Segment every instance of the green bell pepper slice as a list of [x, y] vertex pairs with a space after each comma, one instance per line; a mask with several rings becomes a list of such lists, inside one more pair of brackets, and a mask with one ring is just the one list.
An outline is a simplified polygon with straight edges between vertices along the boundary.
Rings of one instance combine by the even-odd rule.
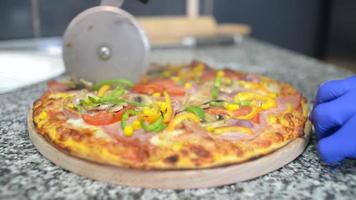
[[127, 124], [128, 118], [133, 115], [137, 115], [137, 111], [133, 110], [128, 110], [124, 112], [121, 118], [121, 126], [122, 130], [124, 130]]
[[164, 120], [163, 116], [160, 116], [156, 121], [151, 124], [147, 124], [142, 120], [140, 120], [141, 126], [146, 132], [157, 132], [161, 131], [166, 128], [166, 125], [164, 124]]
[[93, 90], [97, 90], [101, 88], [104, 85], [112, 85], [116, 86], [120, 85], [126, 88], [130, 88], [134, 85], [133, 84], [131, 81], [124, 79], [113, 79], [111, 80], [104, 80], [99, 82], [93, 86]]
[[196, 115], [201, 119], [204, 119], [205, 117], [205, 113], [203, 109], [197, 106], [189, 106], [185, 108], [185, 111], [190, 112]]

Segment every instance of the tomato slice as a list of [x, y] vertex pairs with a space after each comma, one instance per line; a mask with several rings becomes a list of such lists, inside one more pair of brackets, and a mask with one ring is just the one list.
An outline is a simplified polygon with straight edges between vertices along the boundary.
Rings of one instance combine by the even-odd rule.
[[257, 124], [261, 123], [260, 122], [260, 114], [256, 114], [251, 120]]
[[228, 113], [228, 111], [226, 109], [218, 107], [211, 107], [207, 109], [206, 108], [206, 112], [213, 115], [227, 115]]
[[233, 115], [237, 117], [239, 116], [243, 116], [249, 114], [252, 110], [253, 109], [249, 106], [241, 106], [240, 108], [234, 111], [233, 110]]
[[132, 88], [133, 91], [139, 93], [150, 94], [157, 93], [161, 93], [165, 91], [170, 95], [173, 96], [184, 96], [185, 94], [185, 89], [182, 87], [176, 84], [173, 80], [169, 79], [159, 79], [155, 80], [152, 80], [146, 83], [139, 83]]
[[163, 86], [162, 86], [155, 84], [150, 83], [144, 84], [145, 83], [141, 83], [136, 85], [131, 89], [134, 91], [134, 92], [148, 94], [152, 94], [156, 92], [159, 92], [160, 93], [164, 91], [164, 90]]
[[111, 124], [117, 122], [121, 120], [122, 115], [124, 111], [124, 109], [121, 110], [115, 113], [109, 113], [105, 111], [101, 111], [91, 114], [82, 114], [82, 117], [85, 122], [91, 125], [99, 126]]

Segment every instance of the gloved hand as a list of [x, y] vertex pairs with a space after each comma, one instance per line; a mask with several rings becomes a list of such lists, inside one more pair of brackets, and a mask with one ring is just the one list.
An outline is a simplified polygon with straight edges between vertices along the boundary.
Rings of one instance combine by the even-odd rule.
[[314, 125], [318, 142], [317, 146], [321, 159], [328, 164], [332, 164], [347, 158], [356, 158], [356, 76], [355, 76], [342, 80], [335, 80], [326, 82], [321, 85], [317, 93], [315, 105], [310, 118]]

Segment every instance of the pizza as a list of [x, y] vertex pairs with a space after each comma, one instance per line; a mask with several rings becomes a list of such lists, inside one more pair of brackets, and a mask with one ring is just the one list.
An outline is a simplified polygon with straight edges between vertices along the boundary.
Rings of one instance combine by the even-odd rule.
[[81, 83], [49, 81], [47, 90], [39, 100], [35, 101], [32, 115], [36, 132], [49, 143], [61, 151], [72, 156], [99, 163], [114, 166], [141, 169], [159, 169], [163, 170], [207, 168], [240, 163], [263, 156], [283, 147], [298, 137], [303, 137], [308, 111], [306, 100], [298, 91], [289, 84], [280, 82], [264, 76], [236, 71], [227, 68], [216, 70], [202, 62], [194, 61], [190, 64], [176, 65], [152, 66], [145, 76], [137, 83], [122, 79], [106, 80], [93, 84], [87, 82]]

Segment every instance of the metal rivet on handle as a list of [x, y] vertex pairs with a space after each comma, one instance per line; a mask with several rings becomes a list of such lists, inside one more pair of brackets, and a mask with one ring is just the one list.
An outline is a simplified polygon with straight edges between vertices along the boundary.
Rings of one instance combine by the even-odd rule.
[[98, 50], [98, 55], [101, 60], [106, 61], [110, 59], [111, 57], [111, 49], [107, 46], [100, 46]]

